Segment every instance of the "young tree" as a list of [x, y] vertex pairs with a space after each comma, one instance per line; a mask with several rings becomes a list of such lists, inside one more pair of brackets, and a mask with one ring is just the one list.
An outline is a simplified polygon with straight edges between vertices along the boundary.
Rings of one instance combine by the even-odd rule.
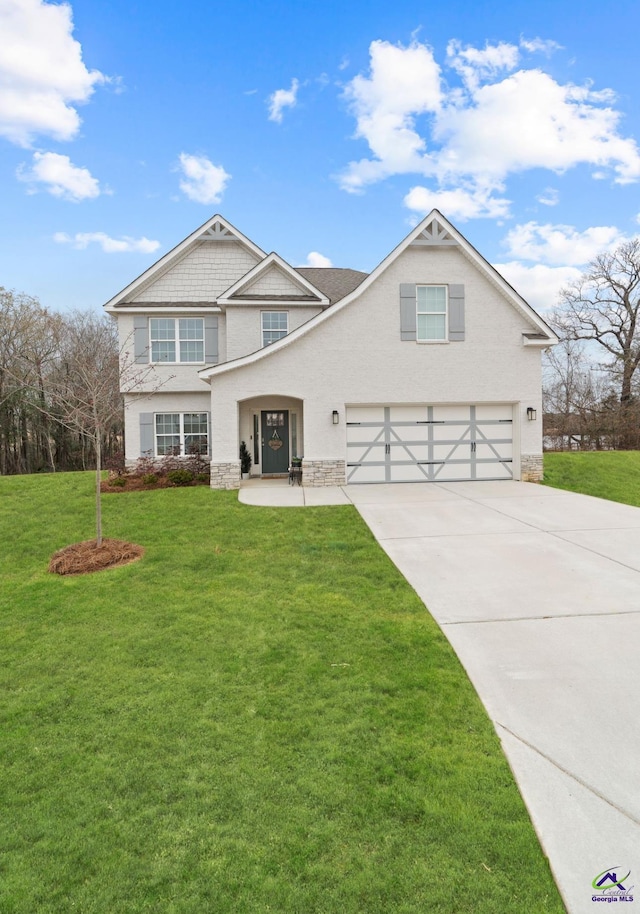
[[[150, 365], [142, 366], [127, 362], [126, 357], [119, 349], [115, 323], [109, 317], [88, 312], [76, 311], [65, 317], [57, 348], [56, 358], [49, 367], [44, 383], [46, 394], [44, 401], [35, 400], [36, 408], [50, 420], [75, 433], [83, 440], [89, 441], [95, 458], [96, 528], [96, 546], [102, 545], [101, 475], [103, 463], [102, 457], [105, 445], [115, 435], [119, 435], [122, 427], [123, 399], [120, 388], [140, 385], [153, 392], [159, 385], [154, 385], [154, 368]], [[32, 391], [39, 392], [40, 364], [32, 351], [23, 354], [24, 376], [28, 378]]]
[[623, 446], [628, 446], [635, 438], [630, 427], [635, 411], [631, 409], [635, 377], [640, 361], [640, 237], [620, 244], [614, 251], [601, 253], [591, 263], [588, 270], [575, 282], [563, 290], [561, 303], [552, 320], [553, 325], [563, 339], [591, 341], [605, 353], [601, 367], [608, 372], [616, 385], [623, 425], [630, 433], [622, 439]]

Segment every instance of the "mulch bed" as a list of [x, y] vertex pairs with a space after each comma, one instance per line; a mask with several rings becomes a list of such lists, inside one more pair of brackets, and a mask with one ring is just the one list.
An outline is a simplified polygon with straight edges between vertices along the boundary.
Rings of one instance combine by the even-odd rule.
[[[172, 488], [176, 487], [174, 483], [170, 482], [166, 477], [158, 476], [156, 483], [145, 484], [142, 477], [138, 476], [117, 477], [118, 478], [126, 478], [126, 483], [122, 486], [112, 484], [112, 480], [106, 480], [101, 483], [101, 493], [113, 493], [137, 491], [150, 491], [163, 488]], [[209, 486], [209, 480], [203, 481], [195, 479], [185, 485], [188, 487], [193, 486]]]
[[124, 541], [112, 539], [104, 539], [99, 547], [96, 540], [86, 541], [70, 545], [56, 552], [51, 558], [48, 569], [52, 573], [56, 573], [60, 575], [74, 575], [91, 573], [109, 568], [128, 564], [142, 557], [144, 550], [141, 546]]

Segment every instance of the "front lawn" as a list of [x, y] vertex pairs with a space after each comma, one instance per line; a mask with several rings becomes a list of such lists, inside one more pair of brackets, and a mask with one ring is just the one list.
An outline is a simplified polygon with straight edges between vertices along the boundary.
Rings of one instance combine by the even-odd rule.
[[133, 914], [138, 911], [165, 914], [386, 914], [540, 912], [564, 910], [492, 727], [443, 635], [351, 507], [277, 510], [239, 505], [236, 495], [195, 487], [104, 497], [105, 535], [144, 545], [145, 557], [133, 564], [88, 576], [61, 578], [45, 571], [53, 551], [92, 535], [92, 474], [0, 478], [0, 681], [2, 698], [0, 728], [0, 911], [4, 914]]
[[544, 453], [544, 484], [632, 505], [640, 506], [640, 451], [594, 451], [592, 452], [572, 452]]

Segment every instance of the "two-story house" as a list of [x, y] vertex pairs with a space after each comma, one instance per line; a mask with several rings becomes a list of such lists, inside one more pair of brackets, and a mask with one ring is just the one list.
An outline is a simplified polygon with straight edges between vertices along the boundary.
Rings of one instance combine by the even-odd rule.
[[253, 460], [252, 475], [286, 475], [293, 456], [302, 457], [304, 485], [503, 479], [538, 480], [542, 467], [541, 350], [558, 341], [549, 327], [443, 215], [434, 209], [370, 274], [338, 268], [292, 267], [274, 253], [267, 254], [220, 215], [214, 216], [106, 304], [107, 311], [117, 318], [125, 365], [154, 366], [155, 380], [136, 381], [128, 366], [124, 373], [126, 459], [130, 464], [143, 455], [185, 454], [195, 445], [210, 456], [212, 488], [236, 488], [240, 481], [239, 444], [245, 441]]

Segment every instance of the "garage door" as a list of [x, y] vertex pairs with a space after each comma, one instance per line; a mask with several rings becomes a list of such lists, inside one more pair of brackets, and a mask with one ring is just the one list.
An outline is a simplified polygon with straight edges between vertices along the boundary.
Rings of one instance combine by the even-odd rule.
[[511, 479], [513, 451], [512, 417], [513, 412], [511, 404], [484, 405], [381, 406], [353, 407], [347, 408], [347, 483], [413, 482]]

